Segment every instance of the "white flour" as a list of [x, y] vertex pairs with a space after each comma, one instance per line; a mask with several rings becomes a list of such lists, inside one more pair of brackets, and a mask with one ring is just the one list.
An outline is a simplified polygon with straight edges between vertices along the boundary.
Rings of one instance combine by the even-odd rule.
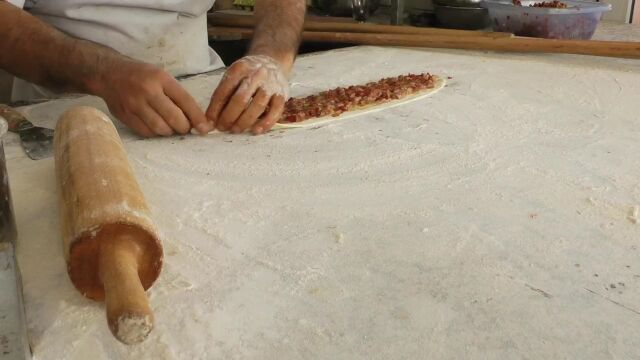
[[[164, 238], [165, 264], [162, 275], [149, 293], [157, 324], [146, 343], [128, 348], [111, 338], [102, 305], [80, 297], [67, 278], [58, 228], [53, 160], [29, 161], [11, 139], [7, 151], [20, 235], [20, 253], [29, 323], [36, 359], [116, 359], [461, 358], [633, 358], [640, 347], [640, 269], [637, 246], [640, 227], [627, 219], [630, 209], [640, 204], [640, 101], [640, 62], [567, 56], [528, 56], [370, 48], [359, 48], [300, 59], [293, 74], [292, 97], [409, 72], [430, 72], [451, 77], [448, 86], [432, 97], [400, 107], [314, 129], [288, 130], [258, 137], [222, 135], [134, 141], [129, 132], [124, 135], [131, 162]], [[35, 122], [50, 126], [64, 107], [74, 103], [99, 104], [94, 100], [84, 99], [34, 107], [29, 114]], [[218, 76], [188, 80], [186, 86], [205, 107]]]

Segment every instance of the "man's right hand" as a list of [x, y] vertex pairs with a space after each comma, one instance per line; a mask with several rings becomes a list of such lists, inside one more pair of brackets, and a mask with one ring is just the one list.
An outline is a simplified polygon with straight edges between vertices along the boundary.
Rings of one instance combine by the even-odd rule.
[[201, 133], [208, 130], [207, 121], [204, 113], [190, 94], [170, 75], [164, 71], [152, 65], [131, 60], [123, 60], [104, 68], [101, 76], [89, 85], [93, 94], [102, 97], [112, 114], [140, 135], [145, 137], [162, 136], [169, 136], [176, 133], [185, 134], [193, 127]]

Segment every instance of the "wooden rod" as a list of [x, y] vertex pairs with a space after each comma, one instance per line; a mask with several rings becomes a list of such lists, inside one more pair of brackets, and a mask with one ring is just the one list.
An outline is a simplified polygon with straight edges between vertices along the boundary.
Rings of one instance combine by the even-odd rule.
[[[484, 50], [510, 52], [560, 53], [636, 59], [640, 59], [640, 42], [626, 42], [583, 40], [561, 40], [520, 37], [498, 38], [451, 36], [438, 35], [430, 36], [411, 34], [385, 34], [334, 32], [321, 32], [305, 31], [302, 37], [304, 41], [341, 43], [362, 45], [419, 47], [476, 50]], [[210, 35], [235, 34], [244, 38], [250, 38], [252, 34], [252, 29], [224, 28], [212, 27], [208, 30]]]
[[[495, 38], [504, 38], [513, 36], [511, 33], [445, 29], [416, 27], [410, 26], [401, 26], [377, 24], [312, 20], [307, 18], [304, 24], [304, 31], [332, 32], [371, 33], [404, 34], [439, 35], [462, 36], [484, 37]], [[211, 26], [222, 27], [253, 28], [255, 24], [254, 16], [244, 15], [234, 15], [213, 13], [208, 15], [208, 21]]]
[[129, 345], [138, 343], [144, 340], [152, 330], [154, 323], [154, 318], [145, 289], [141, 283], [138, 273], [143, 251], [136, 241], [127, 235], [114, 234], [112, 238], [106, 239], [100, 245], [100, 251], [98, 261], [99, 275], [104, 287], [107, 319], [110, 330], [115, 337], [122, 342]]

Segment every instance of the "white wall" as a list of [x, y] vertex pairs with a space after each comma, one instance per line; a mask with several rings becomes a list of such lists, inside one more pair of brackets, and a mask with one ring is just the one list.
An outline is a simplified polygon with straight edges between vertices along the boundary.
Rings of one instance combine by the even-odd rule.
[[631, 8], [631, 0], [605, 0], [604, 2], [608, 3], [612, 5], [612, 10], [609, 12], [604, 14], [603, 19], [609, 21], [628, 23], [630, 18]]

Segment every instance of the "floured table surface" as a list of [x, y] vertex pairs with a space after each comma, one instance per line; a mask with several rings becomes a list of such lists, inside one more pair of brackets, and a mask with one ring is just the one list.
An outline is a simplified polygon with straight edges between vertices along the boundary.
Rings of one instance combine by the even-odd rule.
[[[19, 232], [19, 259], [22, 267], [29, 327], [36, 359], [266, 359], [305, 358], [342, 359], [637, 358], [640, 354], [640, 221], [637, 208], [640, 203], [640, 62], [572, 56], [522, 55], [359, 47], [301, 58], [295, 67], [293, 96], [410, 72], [428, 72], [451, 77], [443, 90], [431, 97], [396, 108], [316, 128], [272, 132], [264, 136], [211, 135], [139, 140], [122, 130], [129, 157], [164, 238], [165, 268], [150, 294], [158, 326], [144, 344], [130, 348], [117, 343], [107, 329], [103, 306], [80, 297], [67, 278], [59, 232], [53, 160], [31, 161], [21, 151], [14, 135], [7, 140], [7, 154]], [[83, 98], [36, 105], [26, 111], [34, 123], [51, 127], [63, 109], [76, 104], [103, 105], [94, 98]], [[215, 74], [185, 80], [185, 85], [204, 106], [220, 76]]]

